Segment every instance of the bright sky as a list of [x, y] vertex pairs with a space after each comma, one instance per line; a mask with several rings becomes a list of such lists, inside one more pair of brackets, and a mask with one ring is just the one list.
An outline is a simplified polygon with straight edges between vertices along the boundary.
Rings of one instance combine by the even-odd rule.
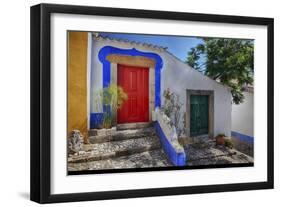
[[144, 42], [145, 43], [152, 44], [164, 47], [167, 47], [169, 52], [170, 52], [181, 60], [184, 61], [186, 60], [187, 54], [190, 49], [200, 43], [203, 43], [202, 39], [193, 37], [175, 36], [150, 35], [136, 34], [113, 33], [112, 33], [99, 33], [101, 36], [115, 38], [126, 39], [132, 41]]

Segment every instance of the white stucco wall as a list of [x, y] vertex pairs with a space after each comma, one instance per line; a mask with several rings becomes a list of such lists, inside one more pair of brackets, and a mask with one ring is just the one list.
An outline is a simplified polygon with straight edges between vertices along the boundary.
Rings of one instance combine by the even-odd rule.
[[[161, 102], [164, 102], [162, 95], [164, 90], [168, 88], [180, 96], [180, 100], [183, 104], [181, 111], [183, 115], [186, 110], [186, 89], [193, 90], [214, 90], [214, 135], [222, 133], [230, 137], [231, 129], [231, 94], [229, 89], [204, 75], [192, 68], [164, 50], [155, 49], [141, 44], [132, 44], [127, 42], [105, 39], [93, 40], [93, 49], [92, 56], [93, 60], [91, 77], [92, 83], [91, 87], [93, 92], [94, 91], [102, 88], [102, 65], [98, 58], [98, 53], [101, 48], [105, 46], [111, 46], [126, 49], [136, 48], [137, 50], [156, 53], [161, 56], [163, 63], [163, 67], [161, 73]], [[92, 102], [91, 108], [91, 112], [102, 112], [95, 108], [95, 106]]]
[[[199, 72], [179, 60], [175, 57], [168, 53], [164, 53], [160, 55], [162, 56], [164, 62], [164, 66], [161, 75], [161, 95], [165, 89], [169, 88], [173, 91], [179, 94], [181, 102], [184, 104], [182, 108], [182, 113], [186, 112], [185, 111], [186, 103], [186, 89], [195, 90], [214, 90], [214, 135], [222, 133], [230, 137], [231, 125], [231, 94], [229, 89], [225, 87], [213, 80], [203, 75]], [[162, 103], [165, 100], [161, 99]]]
[[253, 137], [254, 137], [253, 133], [254, 127], [254, 93], [250, 92], [244, 92], [244, 96], [245, 96], [244, 102], [238, 105], [233, 104], [232, 109], [232, 125], [231, 130], [246, 135]]

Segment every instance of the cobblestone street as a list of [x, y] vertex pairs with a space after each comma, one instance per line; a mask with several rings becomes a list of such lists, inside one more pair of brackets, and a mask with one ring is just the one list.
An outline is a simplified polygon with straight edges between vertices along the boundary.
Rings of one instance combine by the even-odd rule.
[[207, 139], [202, 142], [200, 142], [188, 145], [185, 146], [185, 151], [188, 158], [188, 166], [209, 165], [229, 164], [246, 163], [253, 163], [254, 159], [251, 157], [235, 149], [231, 149], [224, 146], [216, 146], [216, 145], [215, 141], [208, 139]]
[[[158, 138], [153, 131], [153, 129], [146, 131], [135, 131], [138, 133], [143, 132], [142, 137], [135, 135], [138, 138], [132, 138], [126, 137], [126, 139], [116, 137], [115, 141], [110, 141], [99, 143], [84, 145], [84, 150], [77, 154], [71, 155], [68, 158], [68, 171], [95, 170], [118, 169], [140, 168], [163, 167], [172, 166], [172, 163], [168, 159], [162, 148]], [[254, 162], [253, 158], [235, 149], [231, 149], [224, 146], [216, 146], [214, 140], [208, 139], [203, 140], [190, 144], [186, 144], [184, 148], [187, 158], [187, 166], [218, 165], [244, 163], [252, 163]], [[126, 131], [126, 135], [128, 135], [128, 131]]]

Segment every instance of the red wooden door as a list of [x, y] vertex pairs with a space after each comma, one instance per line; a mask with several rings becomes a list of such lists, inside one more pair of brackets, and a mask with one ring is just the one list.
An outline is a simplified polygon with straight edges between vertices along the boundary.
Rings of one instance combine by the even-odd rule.
[[127, 101], [123, 104], [122, 108], [118, 110], [117, 117], [117, 123], [123, 123], [144, 122], [148, 122], [149, 118], [149, 92], [148, 94], [149, 88], [149, 70], [148, 68], [128, 66], [124, 65], [118, 65], [117, 78], [117, 84], [122, 87], [125, 92], [127, 93], [128, 97]]

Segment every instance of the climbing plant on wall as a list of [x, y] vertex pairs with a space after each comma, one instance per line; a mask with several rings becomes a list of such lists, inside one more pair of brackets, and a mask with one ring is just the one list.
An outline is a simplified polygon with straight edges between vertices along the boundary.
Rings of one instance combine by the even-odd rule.
[[213, 79], [231, 88], [232, 97], [233, 103], [238, 104], [244, 101], [243, 89], [245, 86], [253, 84], [254, 62], [253, 63], [254, 55], [254, 41], [252, 40], [235, 39], [213, 38], [202, 38], [203, 43], [199, 44], [191, 49], [188, 53], [186, 61], [190, 66], [203, 73]]
[[164, 90], [163, 94], [164, 100], [164, 104], [162, 107], [162, 109], [164, 112], [170, 119], [172, 123], [171, 124], [175, 126], [178, 135], [180, 135], [182, 131], [182, 130], [180, 126], [181, 115], [180, 110], [183, 104], [180, 100], [179, 95], [174, 92], [170, 91], [170, 89], [168, 88]]

